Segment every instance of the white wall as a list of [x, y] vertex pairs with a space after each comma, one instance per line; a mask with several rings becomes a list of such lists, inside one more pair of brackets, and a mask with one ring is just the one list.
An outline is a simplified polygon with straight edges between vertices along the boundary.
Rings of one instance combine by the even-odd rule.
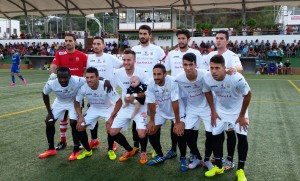
[[11, 30], [10, 30], [12, 34], [14, 33], [14, 29], [16, 29], [18, 37], [20, 34], [20, 21], [15, 20], [11, 20], [11, 21], [7, 19], [0, 18], [0, 27], [1, 29], [0, 34], [0, 38], [6, 38], [4, 37], [5, 33], [6, 33], [6, 37], [9, 38], [10, 34], [10, 32], [6, 32], [6, 31], [7, 28], [11, 28]]

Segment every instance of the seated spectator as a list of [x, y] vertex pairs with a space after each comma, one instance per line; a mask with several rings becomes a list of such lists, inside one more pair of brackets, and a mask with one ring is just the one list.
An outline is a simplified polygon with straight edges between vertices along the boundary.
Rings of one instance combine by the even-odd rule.
[[243, 57], [247, 57], [249, 49], [248, 50], [248, 45], [245, 45], [242, 51], [242, 55]]
[[251, 57], [255, 57], [256, 55], [256, 54], [253, 47], [252, 46], [249, 50], [248, 55], [247, 56]]
[[276, 58], [275, 57], [275, 55], [273, 51], [271, 50], [273, 49], [269, 49], [267, 53], [267, 56], [269, 60], [272, 59]]
[[277, 47], [277, 56], [279, 60], [279, 61], [283, 61], [282, 60], [284, 54], [283, 50], [279, 47], [278, 49]]
[[260, 73], [262, 74], [266, 74], [267, 72], [268, 66], [266, 62], [264, 61], [266, 60], [261, 60], [260, 63]]
[[269, 62], [268, 69], [268, 75], [273, 75], [277, 73], [277, 67], [274, 61], [273, 60]]
[[283, 72], [282, 73], [283, 66], [282, 62], [279, 60], [277, 63], [277, 74], [282, 74]]
[[291, 64], [288, 59], [287, 61], [286, 59], [286, 61], [283, 66], [283, 73], [286, 74], [291, 74]]

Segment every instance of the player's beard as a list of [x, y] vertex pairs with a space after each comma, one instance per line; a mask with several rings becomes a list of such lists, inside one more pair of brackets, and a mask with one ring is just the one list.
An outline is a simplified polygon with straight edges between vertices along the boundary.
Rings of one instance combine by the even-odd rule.
[[180, 49], [184, 49], [189, 45], [184, 43], [183, 43], [179, 43], [179, 47]]
[[149, 39], [144, 38], [140, 38], [140, 43], [143, 44], [147, 44], [149, 41]]

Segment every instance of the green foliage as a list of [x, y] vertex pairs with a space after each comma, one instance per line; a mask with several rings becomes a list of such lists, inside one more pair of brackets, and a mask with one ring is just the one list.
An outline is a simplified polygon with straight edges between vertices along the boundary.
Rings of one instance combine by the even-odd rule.
[[256, 20], [252, 18], [248, 19], [247, 18], [246, 24], [247, 26], [252, 27], [252, 28], [256, 26]]

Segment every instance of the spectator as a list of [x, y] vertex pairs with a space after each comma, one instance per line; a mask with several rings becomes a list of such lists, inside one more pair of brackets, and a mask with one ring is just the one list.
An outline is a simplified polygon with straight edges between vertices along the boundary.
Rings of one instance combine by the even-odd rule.
[[261, 74], [265, 74], [268, 72], [266, 72], [268, 68], [268, 64], [264, 61], [266, 60], [261, 60], [260, 63], [260, 70]]
[[273, 75], [277, 73], [277, 67], [274, 61], [272, 59], [269, 63], [268, 68], [268, 75]]
[[286, 74], [291, 74], [291, 64], [288, 59], [287, 61], [286, 59], [286, 61], [283, 66], [283, 73]]
[[281, 61], [278, 61], [276, 65], [277, 67], [277, 74], [282, 74], [283, 72], [282, 73], [283, 65]]

